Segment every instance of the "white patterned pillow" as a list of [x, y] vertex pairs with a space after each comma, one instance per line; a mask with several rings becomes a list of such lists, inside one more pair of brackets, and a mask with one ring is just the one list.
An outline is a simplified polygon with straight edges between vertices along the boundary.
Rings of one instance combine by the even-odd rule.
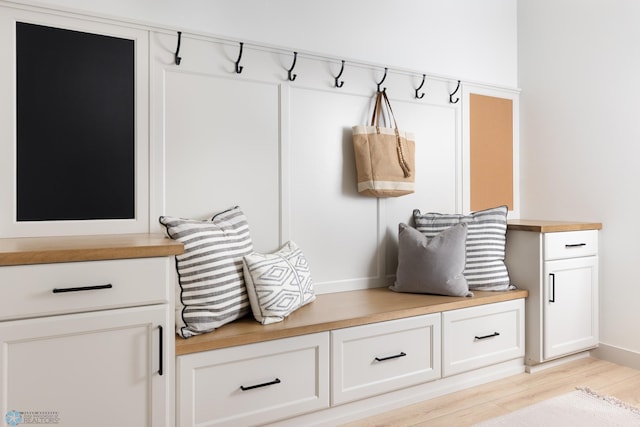
[[267, 254], [253, 253], [244, 257], [244, 271], [246, 284], [252, 311], [256, 320], [265, 325], [282, 321], [293, 312], [304, 305], [315, 300], [314, 288], [309, 265], [304, 255], [294, 242], [289, 241], [275, 253]]
[[242, 258], [253, 251], [253, 247], [247, 219], [238, 206], [217, 214], [210, 220], [204, 221], [162, 216], [158, 219], [166, 228], [167, 236], [184, 244], [184, 253], [176, 256], [176, 265], [180, 287], [180, 295], [176, 303], [176, 332], [184, 338], [212, 331], [225, 324], [244, 316], [249, 313], [249, 302], [244, 281]]
[[503, 290], [512, 289], [507, 269], [504, 261], [505, 253], [508, 206], [501, 206], [479, 211], [467, 215], [431, 213], [421, 214], [417, 208], [412, 212], [416, 228], [430, 239], [445, 229], [465, 222], [468, 226], [466, 245], [466, 262], [464, 273], [470, 290]]

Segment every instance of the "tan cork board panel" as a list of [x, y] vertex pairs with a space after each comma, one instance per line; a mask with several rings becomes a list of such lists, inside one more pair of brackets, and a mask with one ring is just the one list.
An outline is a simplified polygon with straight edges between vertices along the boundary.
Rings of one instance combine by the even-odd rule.
[[513, 100], [475, 94], [470, 94], [470, 207], [472, 211], [480, 210], [502, 205], [506, 205], [513, 210]]

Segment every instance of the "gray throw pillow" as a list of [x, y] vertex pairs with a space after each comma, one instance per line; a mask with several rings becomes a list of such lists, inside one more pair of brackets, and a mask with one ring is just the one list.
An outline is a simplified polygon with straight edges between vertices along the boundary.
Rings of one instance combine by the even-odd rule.
[[464, 223], [468, 225], [466, 249], [466, 264], [464, 274], [471, 290], [506, 290], [515, 288], [510, 284], [509, 275], [504, 261], [506, 244], [507, 218], [508, 209], [506, 205], [474, 212], [468, 215], [456, 214], [426, 213], [422, 214], [417, 208], [412, 212], [415, 223], [415, 228], [429, 238], [431, 238], [446, 229], [460, 223]]
[[402, 222], [399, 226], [399, 239], [398, 264], [395, 284], [390, 287], [391, 290], [399, 292], [433, 294], [464, 297], [474, 296], [469, 290], [467, 281], [463, 273], [465, 267], [466, 251], [467, 224], [460, 224], [449, 228], [431, 238], [427, 238], [424, 234]]

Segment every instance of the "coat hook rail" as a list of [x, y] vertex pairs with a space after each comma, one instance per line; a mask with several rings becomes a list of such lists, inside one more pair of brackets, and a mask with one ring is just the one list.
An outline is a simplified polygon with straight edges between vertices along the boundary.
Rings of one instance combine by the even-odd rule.
[[[380, 88], [381, 85], [385, 80], [387, 76], [387, 73], [388, 69], [386, 66], [384, 69], [384, 73], [383, 77], [381, 81], [377, 83], [377, 91], [379, 92], [381, 91]], [[384, 88], [384, 91], [386, 91], [386, 88]]]
[[[307, 52], [292, 51], [288, 49], [262, 45], [258, 44], [249, 44], [251, 46], [284, 55], [293, 52], [293, 61], [287, 72], [288, 81], [294, 81], [298, 75], [293, 72], [297, 62], [298, 53], [306, 57], [313, 59], [333, 62], [338, 61], [335, 57], [330, 57], [318, 54]], [[461, 80], [457, 80], [449, 76], [428, 74], [430, 80], [440, 81], [449, 83], [453, 81], [458, 83], [456, 88], [450, 95], [450, 103], [456, 104], [460, 101], [459, 97], [454, 99], [454, 97], [461, 87]], [[423, 74], [423, 79], [415, 94], [417, 99], [422, 99], [426, 92], [421, 93], [421, 89], [425, 87], [427, 74], [420, 73], [414, 70], [400, 69], [391, 69], [395, 73], [400, 74], [415, 78], [416, 75]], [[240, 44], [240, 49], [237, 60], [235, 61], [236, 73], [241, 73], [243, 69], [242, 62], [244, 43], [237, 40], [213, 37], [214, 41]], [[381, 67], [377, 64], [349, 60], [349, 66], [366, 68], [376, 73]], [[344, 72], [346, 61], [341, 59], [341, 69], [337, 76], [333, 75], [336, 87], [343, 87], [344, 81], [340, 80]], [[177, 31], [178, 38], [175, 54], [175, 64], [180, 65], [181, 61], [180, 52], [182, 31]], [[384, 73], [380, 81], [376, 82], [378, 91], [386, 91], [381, 86], [386, 80], [389, 68], [384, 66]]]
[[454, 101], [453, 99], [453, 95], [455, 95], [458, 91], [460, 87], [461, 82], [459, 79], [457, 82], [457, 86], [453, 93], [450, 94], [450, 98], [449, 102], [453, 104], [457, 103], [460, 99], [458, 96]]
[[182, 32], [180, 31], [177, 32], [178, 35], [177, 46], [174, 59], [176, 65], [180, 65], [181, 59], [182, 59], [179, 55], [180, 48], [181, 42], [181, 36]]
[[289, 81], [293, 81], [296, 79], [297, 75], [298, 74], [292, 74], [292, 72], [295, 67], [297, 59], [297, 52], [292, 52], [294, 53], [294, 57], [293, 62], [289, 70], [288, 71], [288, 79]]
[[243, 51], [243, 47], [244, 43], [240, 41], [239, 46], [240, 44], [239, 55], [237, 60], [235, 63], [235, 71], [238, 75], [239, 74], [243, 71], [243, 66], [241, 66], [239, 65], [242, 58]]
[[424, 97], [425, 93], [419, 94], [420, 88], [421, 90], [424, 85], [426, 80], [426, 74], [423, 74], [422, 77], [422, 81], [420, 85], [416, 90], [415, 88], [415, 98], [417, 99], [421, 99]]
[[344, 81], [339, 82], [339, 79], [343, 73], [345, 65], [345, 61], [343, 59], [341, 62], [341, 68], [339, 73], [335, 78], [335, 86], [338, 88], [342, 88], [344, 84]]

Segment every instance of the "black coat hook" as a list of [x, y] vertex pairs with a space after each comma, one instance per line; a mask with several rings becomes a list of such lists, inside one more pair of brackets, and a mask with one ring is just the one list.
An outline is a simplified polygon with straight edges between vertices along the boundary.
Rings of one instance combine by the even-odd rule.
[[177, 32], [178, 36], [177, 46], [174, 59], [176, 65], [180, 65], [181, 59], [182, 59], [179, 55], [181, 40], [181, 34], [183, 34], [179, 31]]
[[[388, 69], [386, 66], [384, 69], [384, 75], [381, 81], [377, 83], [377, 91], [380, 92], [380, 87], [382, 83], [383, 83], [387, 76], [387, 73]], [[384, 91], [386, 91], [386, 88], [384, 88]]]
[[422, 76], [422, 82], [419, 87], [415, 90], [415, 98], [420, 99], [421, 99], [424, 97], [425, 93], [419, 94], [419, 90], [422, 88], [425, 83], [426, 79], [426, 75], [424, 73]]
[[240, 42], [240, 46], [239, 55], [237, 60], [235, 63], [235, 69], [236, 73], [240, 74], [242, 72], [243, 68], [244, 67], [239, 65], [242, 58], [243, 50], [243, 42]]
[[293, 62], [290, 69], [288, 71], [288, 79], [289, 81], [293, 81], [296, 79], [297, 75], [298, 74], [293, 74], [292, 76], [292, 72], [296, 64], [297, 56], [297, 52], [292, 52], [294, 53], [294, 57]]
[[458, 92], [461, 83], [459, 79], [457, 82], [457, 86], [453, 93], [450, 94], [450, 100], [449, 102], [454, 104], [458, 102], [460, 99], [459, 97], [454, 100], [453, 99], [453, 95], [454, 95]]
[[338, 89], [339, 88], [343, 87], [345, 81], [339, 82], [339, 79], [343, 73], [345, 65], [345, 61], [343, 59], [341, 62], [341, 68], [339, 73], [335, 78], [335, 85]]

